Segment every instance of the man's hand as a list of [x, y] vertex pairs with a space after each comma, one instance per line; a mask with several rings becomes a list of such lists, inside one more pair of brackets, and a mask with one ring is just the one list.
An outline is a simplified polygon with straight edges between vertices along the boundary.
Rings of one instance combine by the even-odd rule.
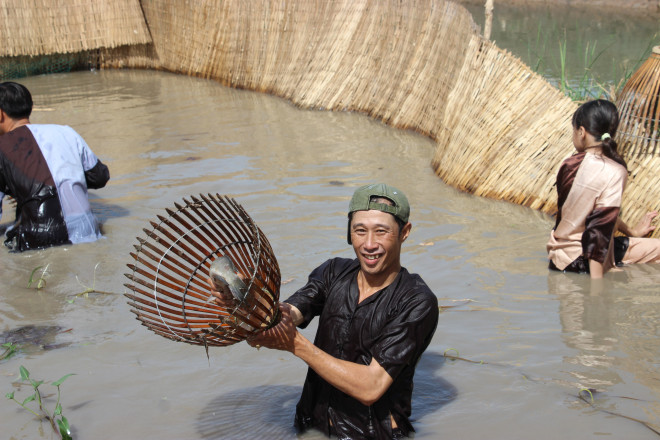
[[274, 327], [251, 336], [247, 339], [248, 344], [254, 347], [265, 347], [273, 349], [289, 351], [307, 363], [316, 373], [333, 386], [356, 399], [366, 406], [372, 405], [387, 391], [393, 380], [382, 366], [373, 358], [368, 366], [338, 359], [328, 354], [315, 346], [297, 330], [296, 325], [303, 321], [303, 316], [297, 308], [287, 303], [280, 303], [281, 318], [279, 323]]
[[267, 330], [259, 332], [247, 339], [247, 343], [252, 346], [258, 348], [263, 347], [280, 350], [287, 351], [294, 353], [295, 348], [294, 343], [298, 331], [292, 317], [292, 306], [286, 303], [279, 303], [280, 315], [281, 313], [280, 321], [273, 327]]

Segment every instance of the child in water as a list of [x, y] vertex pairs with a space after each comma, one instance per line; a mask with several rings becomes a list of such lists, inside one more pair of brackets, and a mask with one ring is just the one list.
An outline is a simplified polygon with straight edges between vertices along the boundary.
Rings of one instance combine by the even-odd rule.
[[[642, 238], [655, 229], [651, 222], [658, 213], [650, 212], [633, 228], [629, 228], [619, 217], [622, 197], [628, 174], [626, 162], [618, 153], [615, 138], [619, 120], [617, 108], [612, 102], [605, 100], [594, 100], [581, 105], [572, 116], [573, 144], [578, 152], [563, 162], [557, 175], [558, 209], [555, 227], [551, 232], [547, 247], [550, 269], [568, 272], [589, 273], [592, 279], [600, 278], [615, 265], [637, 263], [660, 262], [660, 239]], [[626, 236], [613, 237], [617, 229]]]

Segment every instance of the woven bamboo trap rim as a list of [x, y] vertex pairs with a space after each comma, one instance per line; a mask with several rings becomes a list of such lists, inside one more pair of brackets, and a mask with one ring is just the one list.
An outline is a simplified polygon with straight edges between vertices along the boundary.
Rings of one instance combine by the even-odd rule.
[[[149, 221], [151, 228], [143, 228], [146, 238], [137, 237], [138, 243], [130, 254], [135, 263], [126, 264], [133, 271], [124, 275], [132, 282], [124, 284], [131, 292], [125, 293], [132, 311], [142, 324], [155, 333], [171, 340], [206, 346], [225, 346], [237, 343], [257, 332], [272, 325], [277, 319], [281, 277], [278, 264], [268, 240], [240, 204], [227, 196], [199, 194], [199, 198], [192, 196], [182, 204], [174, 203], [175, 209], [165, 209], [167, 216], [157, 215], [157, 221]], [[248, 287], [244, 298], [227, 305], [219, 305], [210, 294], [209, 269], [214, 259], [227, 255]]]
[[649, 57], [629, 79], [617, 100], [620, 116], [619, 136], [622, 146], [621, 151], [625, 156], [630, 157], [639, 154], [660, 154], [660, 46], [655, 46]]

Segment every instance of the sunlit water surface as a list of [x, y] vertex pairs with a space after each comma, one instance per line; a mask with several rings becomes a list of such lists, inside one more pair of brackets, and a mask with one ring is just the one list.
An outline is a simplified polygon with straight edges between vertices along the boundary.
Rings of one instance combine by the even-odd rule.
[[[76, 373], [62, 384], [62, 407], [79, 439], [293, 439], [292, 417], [307, 367], [289, 353], [253, 349], [245, 344], [211, 349], [208, 361], [203, 348], [167, 340], [139, 325], [123, 296], [131, 251], [151, 219], [187, 196], [203, 193], [228, 194], [242, 204], [269, 238], [282, 270], [284, 299], [301, 286], [312, 269], [329, 257], [353, 255], [345, 241], [346, 209], [354, 187], [370, 182], [386, 181], [404, 190], [411, 201], [413, 231], [403, 250], [403, 264], [426, 279], [444, 308], [434, 339], [418, 367], [412, 413], [418, 439], [453, 438], [462, 439], [657, 438], [644, 424], [612, 414], [616, 413], [660, 426], [659, 267], [639, 266], [609, 276], [601, 289], [585, 277], [547, 272], [544, 245], [553, 220], [530, 209], [460, 193], [437, 179], [430, 166], [434, 144], [417, 134], [393, 130], [362, 115], [303, 110], [272, 96], [226, 88], [210, 81], [151, 71], [106, 71], [32, 77], [21, 80], [33, 91], [36, 104], [32, 122], [69, 124], [81, 133], [112, 172], [108, 187], [91, 193], [93, 210], [101, 220], [106, 238], [98, 242], [17, 254], [1, 249], [0, 332], [28, 325], [55, 326], [68, 331], [24, 345], [20, 354], [0, 362], [0, 392], [29, 396], [26, 386], [17, 388], [19, 366], [24, 365], [35, 379], [56, 380], [67, 373]], [[56, 438], [49, 427], [10, 401], [1, 399], [0, 420], [4, 439]], [[32, 270], [46, 266], [45, 287], [27, 286]], [[582, 388], [594, 388], [593, 407], [578, 398]], [[90, 288], [110, 293], [78, 295]], [[43, 384], [52, 405], [53, 387]], [[451, 361], [443, 357], [445, 353], [467, 359]], [[315, 325], [303, 332], [313, 338]]]

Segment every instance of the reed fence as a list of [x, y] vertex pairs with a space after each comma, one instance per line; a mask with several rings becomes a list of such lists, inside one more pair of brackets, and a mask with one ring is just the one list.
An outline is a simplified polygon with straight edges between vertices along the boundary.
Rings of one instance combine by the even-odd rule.
[[[570, 119], [577, 105], [507, 51], [482, 38], [468, 11], [458, 4], [442, 0], [253, 0], [152, 0], [112, 2], [113, 6], [100, 6], [106, 2], [87, 0], [88, 10], [75, 15], [93, 21], [108, 43], [96, 44], [99, 68], [133, 67], [159, 69], [216, 80], [225, 85], [273, 94], [288, 99], [302, 108], [363, 112], [394, 127], [413, 130], [430, 137], [437, 145], [431, 165], [439, 177], [451, 185], [474, 194], [517, 203], [552, 215], [556, 210], [555, 174], [562, 160], [572, 154]], [[628, 222], [639, 209], [660, 209], [660, 197], [654, 176], [658, 167], [656, 155], [646, 155], [643, 161], [631, 161], [631, 180], [624, 200], [623, 215]], [[79, 39], [81, 24], [68, 24], [68, 30], [37, 38], [13, 39], [0, 55], [10, 56], [35, 54], [47, 47], [64, 52], [88, 50], [92, 45]], [[17, 5], [38, 9], [47, 0], [9, 0], [14, 16], [20, 16]], [[82, 0], [59, 1], [47, 7], [69, 11]], [[4, 17], [0, 17], [0, 40], [9, 29], [6, 7]], [[124, 15], [117, 14], [118, 4], [126, 8]], [[93, 15], [96, 7], [104, 8], [105, 13]], [[41, 17], [47, 24], [53, 19]], [[99, 36], [88, 41], [102, 41]]]

